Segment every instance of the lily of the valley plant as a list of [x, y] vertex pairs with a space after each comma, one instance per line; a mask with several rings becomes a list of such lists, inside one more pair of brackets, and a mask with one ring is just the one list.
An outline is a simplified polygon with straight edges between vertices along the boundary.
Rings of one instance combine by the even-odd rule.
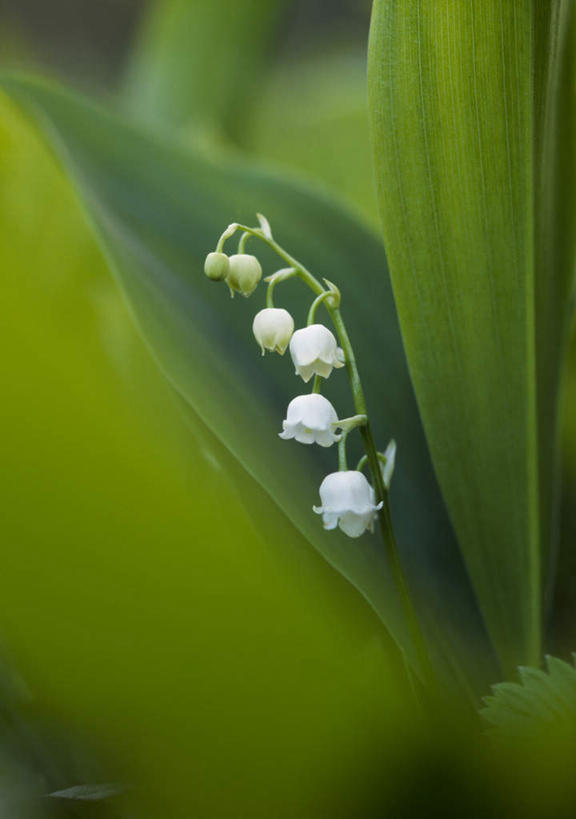
[[[423, 669], [431, 668], [424, 641], [400, 561], [390, 513], [389, 490], [395, 464], [396, 444], [392, 439], [384, 452], [376, 450], [355, 354], [341, 311], [341, 293], [334, 283], [326, 279], [322, 283], [274, 240], [269, 221], [258, 213], [259, 228], [232, 222], [222, 234], [215, 250], [206, 256], [204, 271], [209, 280], [227, 282], [232, 298], [236, 292], [248, 297], [254, 293], [262, 277], [262, 267], [257, 257], [244, 252], [248, 238], [258, 238], [275, 251], [287, 266], [267, 277], [266, 306], [254, 316], [252, 330], [263, 356], [266, 350], [283, 355], [288, 347], [297, 376], [306, 384], [313, 379], [311, 392], [295, 396], [289, 403], [279, 436], [283, 439], [327, 448], [338, 443], [338, 470], [326, 475], [319, 488], [321, 506], [313, 506], [313, 511], [321, 517], [325, 530], [339, 529], [351, 538], [359, 538], [367, 532], [373, 533], [375, 520], [379, 518], [381, 532], [415, 644], [420, 647], [420, 659]], [[295, 330], [294, 320], [287, 310], [275, 306], [274, 292], [278, 285], [294, 278], [300, 279], [313, 294], [306, 326]], [[322, 395], [323, 382], [335, 371], [346, 368], [356, 411], [354, 416], [341, 419], [331, 402]], [[365, 453], [354, 469], [349, 469], [346, 451], [347, 436], [356, 428], [362, 433]], [[225, 244], [240, 232], [237, 254], [229, 256], [224, 252]], [[315, 319], [320, 307], [325, 309], [337, 333]], [[368, 465], [374, 485], [369, 483], [362, 471]]]

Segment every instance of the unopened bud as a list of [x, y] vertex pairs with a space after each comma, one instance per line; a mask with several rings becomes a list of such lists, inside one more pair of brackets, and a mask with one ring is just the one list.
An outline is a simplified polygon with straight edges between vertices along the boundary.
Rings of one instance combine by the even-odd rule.
[[232, 291], [238, 292], [247, 297], [255, 290], [262, 276], [262, 269], [258, 260], [255, 256], [247, 254], [237, 254], [230, 257], [229, 262], [229, 269], [226, 281]]
[[230, 265], [228, 256], [221, 252], [213, 252], [208, 254], [205, 261], [204, 270], [205, 273], [208, 278], [214, 281], [220, 281], [225, 280], [229, 272]]

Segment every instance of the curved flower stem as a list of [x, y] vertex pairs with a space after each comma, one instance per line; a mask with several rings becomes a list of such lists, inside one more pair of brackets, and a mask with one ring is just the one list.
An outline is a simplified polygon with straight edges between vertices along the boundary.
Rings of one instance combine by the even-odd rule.
[[[357, 464], [355, 468], [356, 471], [362, 471], [368, 462], [368, 457], [365, 453], [360, 459]], [[386, 457], [380, 452], [378, 452], [378, 457], [380, 461], [382, 466], [386, 465], [387, 461]]]
[[248, 232], [244, 232], [239, 241], [238, 246], [238, 254], [244, 254], [246, 249], [246, 244], [248, 240], [252, 234]]
[[362, 426], [366, 424], [368, 420], [366, 414], [359, 414], [343, 419], [339, 419], [338, 422], [334, 422], [334, 426], [340, 428], [347, 433], [351, 432], [355, 428]]
[[318, 279], [299, 262], [279, 245], [274, 239], [266, 236], [260, 228], [254, 228], [238, 223], [233, 223], [224, 232], [220, 238], [216, 249], [222, 253], [225, 242], [234, 235], [237, 230], [241, 230], [245, 233], [258, 238], [266, 244], [273, 250], [287, 263], [288, 267], [293, 268], [296, 275], [306, 283], [317, 296], [327, 292]]
[[[415, 650], [420, 672], [424, 681], [432, 682], [434, 674], [425, 640], [407, 583], [393, 529], [388, 492], [384, 483], [380, 462], [368, 415], [364, 393], [354, 352], [339, 306], [331, 305], [328, 297], [331, 293], [330, 289], [325, 289], [319, 280], [270, 236], [266, 236], [262, 230], [235, 223], [227, 228], [217, 246], [221, 251], [225, 242], [237, 229], [260, 239], [274, 251], [318, 297], [312, 305], [311, 312], [323, 302], [331, 317], [343, 350], [357, 414], [367, 417], [360, 429], [371, 475], [377, 503], [383, 502], [378, 515], [382, 536], [393, 580], [397, 590]], [[339, 444], [339, 469], [347, 469], [345, 447], [346, 429]], [[411, 668], [404, 651], [403, 653], [408, 675], [413, 680]]]
[[293, 268], [287, 268], [287, 269], [279, 271], [267, 279], [266, 280], [268, 283], [266, 295], [266, 308], [274, 308], [273, 292], [275, 287], [279, 284], [296, 276], [298, 272]]
[[333, 298], [333, 294], [331, 290], [326, 290], [316, 297], [311, 306], [307, 318], [307, 327], [313, 324], [315, 320], [315, 316], [317, 309], [321, 303], [326, 302], [328, 307], [329, 302], [328, 300]]

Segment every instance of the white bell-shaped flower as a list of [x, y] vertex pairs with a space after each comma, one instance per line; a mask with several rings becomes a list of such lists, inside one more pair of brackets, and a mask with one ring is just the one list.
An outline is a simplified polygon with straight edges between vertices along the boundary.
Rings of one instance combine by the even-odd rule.
[[331, 331], [323, 325], [315, 324], [298, 330], [294, 333], [290, 342], [290, 352], [297, 374], [303, 378], [304, 382], [308, 382], [313, 375], [319, 375], [326, 379], [331, 373], [332, 369], [344, 366], [342, 350], [337, 345], [336, 339]]
[[288, 311], [282, 308], [266, 308], [259, 311], [256, 315], [253, 322], [253, 333], [264, 355], [266, 350], [275, 351], [283, 355], [294, 332], [294, 320]]
[[358, 471], [341, 471], [330, 474], [324, 478], [319, 490], [322, 506], [313, 508], [316, 513], [322, 515], [324, 528], [328, 530], [335, 529], [338, 525], [342, 531], [350, 537], [355, 538], [360, 537], [366, 530], [373, 531], [374, 520], [378, 511], [382, 506], [382, 502], [376, 505], [374, 491], [364, 474]]
[[287, 416], [283, 423], [283, 432], [279, 433], [280, 437], [286, 440], [294, 438], [299, 442], [305, 444], [317, 443], [325, 448], [340, 440], [340, 436], [335, 433], [335, 426], [339, 420], [332, 403], [320, 394], [312, 393], [294, 398], [290, 403], [287, 410]]

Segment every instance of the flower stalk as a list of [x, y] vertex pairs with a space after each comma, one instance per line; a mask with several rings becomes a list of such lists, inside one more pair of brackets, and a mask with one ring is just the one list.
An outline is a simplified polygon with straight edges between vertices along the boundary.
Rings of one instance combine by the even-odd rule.
[[[259, 216], [261, 227], [254, 228], [238, 223], [231, 224], [221, 236], [216, 249], [217, 254], [223, 252], [225, 242], [238, 231], [242, 231], [238, 252], [243, 253], [248, 238], [252, 237], [260, 239], [282, 259], [287, 268], [268, 278], [266, 304], [269, 309], [274, 307], [273, 290], [280, 283], [294, 277], [299, 278], [315, 295], [307, 317], [307, 328], [297, 333], [314, 332], [316, 328], [325, 329], [315, 323], [318, 308], [323, 305], [330, 316], [341, 347], [342, 361], [332, 360], [332, 366], [346, 366], [352, 393], [356, 415], [337, 424], [343, 430], [338, 445], [338, 459], [339, 473], [346, 475], [361, 475], [360, 471], [348, 472], [346, 452], [346, 440], [349, 433], [356, 427], [360, 428], [365, 454], [359, 465], [367, 463], [371, 474], [374, 502], [372, 516], [377, 514], [381, 533], [393, 580], [398, 593], [415, 650], [420, 675], [423, 681], [432, 682], [433, 671], [425, 640], [402, 565], [392, 523], [388, 486], [391, 469], [385, 480], [382, 464], [383, 455], [377, 450], [368, 414], [364, 392], [354, 350], [340, 308], [340, 292], [336, 286], [324, 278], [325, 286], [302, 264], [274, 240], [267, 221]], [[322, 378], [316, 371], [312, 394], [320, 393]], [[310, 367], [297, 368], [297, 372], [307, 381], [310, 376]], [[409, 678], [413, 681], [412, 672], [408, 659], [404, 656]]]

